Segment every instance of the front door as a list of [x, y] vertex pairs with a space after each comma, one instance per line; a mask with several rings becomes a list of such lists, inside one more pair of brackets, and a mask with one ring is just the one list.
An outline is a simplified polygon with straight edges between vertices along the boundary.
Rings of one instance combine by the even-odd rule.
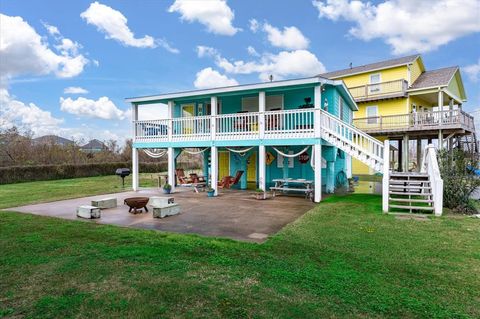
[[[184, 117], [193, 117], [195, 114], [195, 108], [194, 104], [185, 104], [180, 108], [182, 108], [182, 112], [181, 116]], [[193, 133], [194, 125], [193, 121], [182, 121], [182, 130], [183, 134], [191, 134]]]
[[220, 151], [218, 154], [218, 160], [219, 164], [218, 165], [219, 169], [218, 170], [218, 178], [220, 182], [225, 176], [230, 176], [230, 163], [229, 159], [231, 154], [227, 151]]
[[256, 172], [257, 162], [256, 157], [257, 157], [255, 152], [251, 154], [248, 161], [247, 170], [247, 182], [256, 183]]

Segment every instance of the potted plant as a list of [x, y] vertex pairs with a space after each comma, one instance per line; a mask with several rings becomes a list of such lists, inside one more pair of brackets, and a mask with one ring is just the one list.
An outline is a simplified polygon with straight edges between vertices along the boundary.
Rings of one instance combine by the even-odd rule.
[[267, 194], [263, 189], [259, 188], [258, 187], [255, 191], [254, 195], [257, 200], [263, 200], [267, 199]]
[[207, 196], [209, 197], [213, 197], [215, 192], [215, 188], [214, 190], [212, 187], [208, 187], [206, 188]]
[[171, 192], [171, 188], [172, 188], [170, 184], [167, 183], [163, 185], [163, 192], [166, 194], [170, 194]]

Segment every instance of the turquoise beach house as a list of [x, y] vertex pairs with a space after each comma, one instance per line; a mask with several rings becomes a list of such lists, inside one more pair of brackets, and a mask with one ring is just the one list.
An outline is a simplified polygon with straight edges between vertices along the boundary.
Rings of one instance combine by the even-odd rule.
[[[125, 99], [132, 105], [133, 128], [133, 188], [138, 190], [138, 151], [144, 151], [148, 154], [161, 156], [165, 153], [168, 157], [168, 181], [175, 180], [175, 159], [182, 151], [204, 154], [204, 175], [208, 177], [208, 183], [218, 192], [218, 182], [225, 176], [235, 176], [237, 172], [243, 171], [238, 187], [245, 190], [249, 184], [267, 191], [281, 180], [310, 181], [312, 188], [312, 200], [320, 202], [322, 192], [331, 193], [338, 187], [346, 186], [347, 178], [351, 177], [351, 160], [352, 156], [381, 173], [383, 168], [384, 144], [352, 126], [353, 112], [357, 110], [357, 106], [343, 81], [331, 80], [317, 76], [307, 78], [171, 93]], [[164, 119], [138, 120], [138, 111], [143, 105], [165, 103], [169, 109]]]

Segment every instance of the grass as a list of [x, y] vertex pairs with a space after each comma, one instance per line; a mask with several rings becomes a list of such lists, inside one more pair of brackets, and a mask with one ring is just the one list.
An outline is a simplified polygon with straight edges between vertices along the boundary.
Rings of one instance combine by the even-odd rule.
[[[352, 195], [343, 197], [330, 197], [262, 245], [212, 238], [131, 229], [0, 211], [0, 316], [56, 318], [74, 317], [189, 318], [367, 318], [399, 317], [414, 318], [479, 318], [480, 312], [480, 221], [471, 218], [447, 216], [426, 221], [402, 220], [381, 213], [381, 197], [373, 195]], [[66, 181], [44, 182], [0, 186], [0, 201], [4, 207], [5, 189], [12, 196], [18, 193], [15, 205], [21, 204], [28, 190], [27, 202], [77, 195], [75, 188], [87, 192], [110, 192], [118, 182], [115, 178], [104, 177]], [[74, 184], [65, 188], [64, 182]], [[46, 187], [54, 191], [39, 190]]]

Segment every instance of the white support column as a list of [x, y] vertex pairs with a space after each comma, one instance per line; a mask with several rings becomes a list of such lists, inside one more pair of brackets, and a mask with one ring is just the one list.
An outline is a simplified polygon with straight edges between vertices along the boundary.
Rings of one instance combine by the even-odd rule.
[[443, 134], [441, 128], [438, 133], [438, 148], [439, 150], [443, 149]]
[[132, 189], [135, 191], [137, 191], [139, 186], [139, 174], [138, 155], [138, 150], [136, 147], [132, 147]]
[[264, 191], [266, 191], [266, 149], [264, 145], [259, 145], [259, 157], [258, 159], [259, 163], [258, 167], [259, 175], [259, 188], [263, 190]]
[[[443, 92], [441, 89], [438, 93], [438, 103], [439, 111], [443, 111], [443, 102], [444, 104], [443, 97]], [[443, 115], [442, 113], [441, 115]]]
[[[321, 201], [322, 179], [321, 173], [322, 171], [322, 163], [321, 165], [322, 159], [322, 146], [321, 144], [316, 144], [313, 146], [314, 158], [314, 169], [315, 167], [314, 174], [314, 201], [317, 202], [317, 203]], [[318, 141], [318, 143], [321, 143], [321, 141]]]
[[[217, 106], [218, 100], [216, 96], [212, 96], [211, 99], [211, 140], [214, 141], [215, 139], [217, 127], [217, 120], [216, 116], [218, 115], [217, 112]], [[211, 186], [214, 188], [216, 187]]]
[[216, 146], [212, 146], [211, 149], [211, 162], [210, 160], [211, 166], [211, 170], [210, 168], [211, 174], [211, 179], [210, 183], [212, 188], [215, 189], [214, 196], [218, 196], [218, 150]]
[[136, 127], [136, 122], [138, 119], [138, 105], [132, 103], [132, 142], [133, 140], [132, 149], [132, 188], [135, 192], [136, 191], [138, 190], [139, 182], [139, 175], [138, 154], [138, 150], [135, 146], [134, 144], [136, 140], [136, 134], [137, 136]]
[[382, 193], [382, 205], [383, 211], [384, 213], [388, 213], [389, 205], [389, 183], [390, 175], [389, 177], [390, 169], [390, 145], [389, 140], [385, 140], [384, 143], [384, 151], [383, 159], [384, 161], [383, 166], [383, 170]]
[[170, 142], [172, 141], [173, 131], [173, 127], [174, 109], [174, 101], [168, 101], [168, 117], [167, 117], [169, 121], [168, 122], [168, 133], [167, 131], [168, 137], [168, 141]]
[[314, 137], [317, 138], [321, 138], [321, 85], [317, 85], [319, 86], [315, 86], [314, 91]]
[[348, 179], [352, 178], [352, 157], [349, 155], [345, 153], [346, 169], [346, 173]]
[[264, 91], [260, 91], [262, 92], [259, 92], [259, 136], [260, 140], [263, 140], [265, 131], [265, 113], [264, 113], [266, 109], [266, 96]]
[[174, 149], [173, 147], [169, 147], [167, 151], [168, 159], [167, 169], [168, 171], [168, 182], [171, 186], [171, 192], [174, 192], [175, 188], [176, 181], [175, 170], [175, 158]]
[[407, 134], [404, 135], [403, 144], [403, 162], [405, 162], [401, 165], [403, 165], [403, 172], [408, 172], [409, 168], [409, 161], [410, 163], [409, 154], [409, 135]]

